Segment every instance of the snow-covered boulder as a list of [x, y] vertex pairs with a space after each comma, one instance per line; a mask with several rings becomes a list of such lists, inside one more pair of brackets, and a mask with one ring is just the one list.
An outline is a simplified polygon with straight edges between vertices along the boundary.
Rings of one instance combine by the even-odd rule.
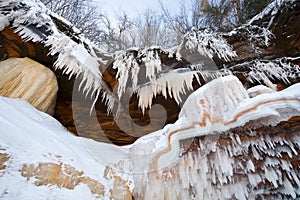
[[33, 106], [42, 111], [50, 114], [54, 114], [54, 108], [55, 108], [58, 85], [56, 77], [52, 71], [48, 68], [28, 58], [11, 58], [0, 62], [0, 96], [15, 98], [20, 98], [29, 101]]

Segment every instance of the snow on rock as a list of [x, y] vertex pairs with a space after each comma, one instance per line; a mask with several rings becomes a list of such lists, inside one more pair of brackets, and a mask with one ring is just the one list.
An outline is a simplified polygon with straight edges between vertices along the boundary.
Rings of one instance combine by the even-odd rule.
[[8, 17], [1, 14], [0, 15], [0, 30], [3, 30], [7, 25], [8, 27], [9, 23]]
[[[260, 195], [260, 191], [255, 189], [260, 183], [270, 182], [272, 186], [263, 190], [263, 194], [295, 196], [299, 187], [299, 176], [289, 176], [289, 180], [298, 183], [285, 186], [283, 177], [278, 175], [281, 173], [281, 163], [289, 162], [287, 158], [280, 156], [286, 152], [292, 157], [297, 156], [299, 149], [299, 134], [295, 134], [288, 140], [279, 137], [266, 135], [259, 135], [254, 131], [264, 126], [276, 126], [279, 122], [287, 120], [294, 116], [300, 116], [300, 84], [296, 84], [289, 89], [280, 92], [266, 93], [250, 98], [247, 92], [237, 78], [233, 76], [227, 76], [210, 82], [196, 91], [187, 99], [176, 123], [172, 125], [168, 125], [163, 129], [137, 140], [130, 149], [137, 154], [133, 157], [133, 169], [138, 173], [134, 173], [134, 196], [139, 199], [186, 199], [230, 199], [234, 197], [238, 199], [255, 199]], [[243, 132], [231, 132], [233, 129], [245, 127], [249, 127], [244, 130], [253, 130], [252, 135], [257, 137], [247, 141]], [[256, 159], [263, 160], [267, 157], [275, 158], [263, 161], [264, 165], [260, 167], [253, 163], [250, 159], [252, 155], [249, 151], [249, 147], [253, 147], [253, 155]], [[183, 152], [185, 145], [195, 150]], [[197, 144], [190, 141], [195, 137], [199, 138]], [[291, 169], [285, 163], [284, 165], [290, 175]], [[227, 143], [223, 144], [224, 137], [229, 138]], [[298, 173], [298, 169], [292, 169], [293, 174]], [[240, 156], [245, 156], [246, 160], [240, 160]]]
[[48, 37], [48, 39], [45, 43], [45, 45], [50, 46], [50, 54], [53, 55], [58, 54], [58, 58], [55, 64], [55, 69], [62, 69], [65, 74], [69, 75], [70, 78], [73, 75], [79, 76], [80, 75], [82, 76], [82, 80], [81, 85], [83, 84], [83, 93], [87, 94], [91, 93], [94, 94], [98, 90], [102, 88], [101, 84], [105, 84], [101, 80], [101, 74], [99, 71], [99, 59], [92, 56], [90, 54], [83, 46], [82, 44], [78, 44], [65, 35], [57, 34]]
[[247, 90], [248, 94], [251, 98], [257, 96], [261, 94], [268, 93], [272, 93], [276, 92], [272, 89], [263, 85], [257, 85], [259, 86], [255, 86], [251, 88], [250, 88]]
[[[139, 106], [142, 110], [151, 107], [152, 100], [155, 96], [160, 94], [174, 97], [177, 103], [181, 103], [186, 95], [187, 91], [191, 90], [191, 79], [196, 78], [198, 81], [201, 76], [205, 81], [207, 76], [209, 80], [229, 74], [230, 70], [224, 69], [220, 70], [216, 67], [212, 70], [204, 70], [196, 66], [191, 61], [191, 66], [183, 66], [175, 70], [170, 66], [164, 65], [160, 54], [167, 55], [171, 58], [177, 59], [177, 61], [185, 59], [192, 54], [197, 53], [196, 59], [205, 59], [211, 61], [214, 56], [219, 58], [226, 62], [238, 55], [236, 53], [226, 40], [227, 34], [214, 33], [209, 30], [198, 31], [192, 30], [186, 34], [181, 44], [171, 49], [165, 49], [155, 46], [144, 49], [130, 49], [106, 56], [113, 59], [113, 70], [116, 70], [116, 77], [118, 80], [118, 85], [116, 91], [112, 91], [103, 79], [102, 72], [106, 69], [108, 61], [106, 57], [95, 45], [84, 37], [71, 23], [47, 9], [39, 0], [4, 0], [0, 2], [0, 31], [8, 25], [25, 40], [30, 40], [34, 42], [41, 42], [50, 47], [49, 55], [57, 55], [57, 59], [55, 63], [55, 68], [60, 69], [70, 77], [74, 75], [81, 80], [80, 88], [84, 94], [92, 96], [96, 102], [101, 93], [101, 98], [107, 105], [108, 112], [112, 111], [116, 105], [120, 109], [121, 99], [136, 93], [139, 98]], [[289, 77], [287, 73], [282, 73], [287, 65], [278, 65], [278, 63], [262, 63], [256, 62], [248, 76], [251, 81], [261, 81], [267, 86], [272, 88], [271, 78], [279, 78], [287, 81]], [[242, 32], [250, 43], [260, 41], [267, 46], [270, 40], [273, 36], [268, 28], [258, 26], [250, 22], [241, 27]], [[276, 10], [276, 2], [271, 3], [262, 16], [274, 9]], [[65, 24], [66, 30], [61, 30], [58, 25], [53, 21], [58, 21]], [[229, 33], [229, 35], [240, 30], [238, 29]], [[284, 4], [280, 1], [280, 5]], [[176, 82], [177, 79], [181, 81]]]
[[241, 26], [234, 29], [234, 30], [227, 33], [223, 33], [225, 37], [226, 35], [231, 36], [238, 33], [244, 38], [248, 40], [249, 42], [250, 47], [257, 53], [260, 53], [260, 50], [258, 46], [263, 46], [267, 47], [270, 45], [270, 41], [275, 38], [274, 34], [269, 30], [269, 27], [264, 27], [256, 25], [250, 24], [245, 24]]
[[[73, 75], [80, 76], [82, 81], [80, 85], [84, 94], [93, 96], [96, 102], [100, 93], [104, 102], [107, 102], [108, 111], [113, 110], [114, 106], [122, 98], [125, 93], [137, 93], [141, 99], [139, 103], [140, 108], [144, 109], [151, 106], [149, 103], [153, 97], [159, 94], [160, 90], [155, 91], [154, 84], [161, 84], [174, 83], [174, 73], [170, 76], [166, 76], [172, 68], [165, 69], [162, 63], [161, 58], [158, 54], [159, 50], [175, 58], [177, 54], [177, 59], [182, 59], [180, 55], [182, 49], [192, 51], [196, 50], [201, 55], [211, 59], [214, 54], [227, 61], [236, 55], [225, 39], [218, 35], [207, 30], [203, 31], [192, 31], [186, 35], [184, 42], [178, 47], [171, 49], [162, 50], [161, 47], [151, 47], [143, 50], [139, 50], [136, 57], [129, 53], [132, 49], [125, 52], [119, 52], [114, 54], [113, 69], [117, 70], [118, 87], [116, 91], [111, 91], [107, 85], [102, 79], [102, 73], [105, 69], [107, 62], [103, 57], [103, 53], [91, 42], [84, 37], [71, 23], [48, 10], [39, 0], [5, 0], [0, 2], [0, 30], [11, 23], [11, 27], [26, 41], [41, 42], [50, 47], [49, 54], [58, 56], [55, 65], [55, 69], [62, 69], [63, 72], [71, 77]], [[190, 85], [178, 87], [179, 84], [172, 85], [162, 85], [168, 88], [170, 95], [176, 97], [176, 101], [180, 103], [181, 96], [185, 94], [185, 89], [191, 89]], [[61, 30], [53, 21], [58, 21], [62, 23], [71, 30], [75, 33], [70, 37], [68, 30]], [[186, 83], [192, 82], [186, 78], [193, 78], [192, 73], [187, 73], [182, 75], [178, 75], [180, 79], [184, 79]], [[205, 72], [184, 66], [183, 70], [195, 71], [194, 74]], [[144, 87], [144, 83], [148, 83], [149, 86]], [[149, 89], [153, 91], [144, 92]], [[214, 76], [214, 71], [211, 76]]]
[[299, 70], [299, 66], [292, 63], [288, 61], [288, 58], [281, 58], [273, 61], [264, 61], [256, 60], [251, 63], [253, 64], [250, 64], [249, 62], [251, 71], [248, 75], [248, 79], [252, 82], [256, 81], [261, 82], [262, 82], [273, 89], [276, 89], [272, 83], [270, 79], [276, 79], [281, 80], [288, 84], [289, 82], [289, 78], [295, 79], [295, 78], [299, 76], [300, 72]]
[[[143, 50], [135, 49], [134, 53], [125, 51], [120, 51], [115, 53], [114, 58], [113, 69], [117, 70], [118, 87], [116, 92], [119, 99], [121, 99], [124, 94], [129, 91], [130, 94], [136, 93], [139, 99], [138, 105], [143, 111], [147, 108], [151, 108], [153, 98], [160, 94], [166, 98], [171, 97], [179, 104], [183, 102], [184, 96], [187, 96], [188, 91], [193, 91], [193, 86], [192, 84], [194, 77], [200, 85], [200, 77], [204, 80], [208, 82], [209, 80], [231, 74], [231, 72], [227, 70], [219, 71], [217, 69], [207, 70], [203, 70], [201, 67], [193, 65], [176, 69], [162, 64], [159, 54], [165, 53], [169, 52], [172, 56], [176, 53], [156, 47], [151, 47]], [[207, 40], [211, 40], [208, 37]]]
[[[41, 41], [47, 37], [43, 32], [44, 31], [38, 30], [44, 28], [48, 31], [52, 31], [55, 27], [50, 17], [47, 13], [47, 9], [41, 2], [36, 0], [30, 1], [25, 2], [20, 0], [11, 1], [7, 0], [0, 1], [0, 14], [6, 16], [6, 19], [13, 25], [11, 25], [15, 30], [23, 39], [27, 40], [31, 40], [35, 42]], [[29, 28], [31, 26], [37, 27], [35, 29]], [[5, 25], [0, 27], [5, 28]]]
[[278, 12], [280, 12], [282, 6], [291, 2], [293, 2], [296, 0], [273, 0], [262, 12], [258, 14], [249, 21], [248, 24], [253, 24], [257, 21], [268, 15], [270, 15], [270, 20], [268, 26], [269, 27], [271, 26], [275, 17]]
[[[0, 146], [0, 199], [50, 199], [92, 199], [131, 199], [131, 192], [130, 175], [121, 171], [114, 171], [110, 166], [106, 166], [94, 157], [88, 150], [84, 144], [87, 143], [100, 149], [107, 149], [107, 144], [98, 143], [91, 140], [76, 137], [67, 131], [54, 118], [36, 110], [28, 103], [22, 100], [0, 97], [0, 125], [1, 129], [0, 134], [1, 139]], [[111, 151], [115, 148], [110, 147]]]
[[251, 83], [256, 83], [263, 84], [268, 87], [275, 91], [277, 89], [275, 84], [273, 84], [274, 80], [279, 80], [288, 85], [289, 85], [300, 76], [300, 69], [298, 65], [293, 62], [299, 58], [281, 57], [283, 58], [279, 58], [272, 60], [260, 60], [258, 59], [241, 63], [228, 68], [227, 70], [231, 71], [233, 74], [237, 73], [242, 73], [246, 80], [247, 80]]

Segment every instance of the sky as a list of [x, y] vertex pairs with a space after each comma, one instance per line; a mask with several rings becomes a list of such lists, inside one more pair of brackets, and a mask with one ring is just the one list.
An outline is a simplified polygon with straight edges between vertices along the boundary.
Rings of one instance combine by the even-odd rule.
[[[160, 10], [159, 0], [99, 0], [101, 4], [103, 11], [106, 11], [109, 17], [114, 17], [118, 14], [123, 12], [121, 11], [126, 11], [126, 13], [128, 13], [130, 17], [134, 17], [138, 15], [143, 13], [147, 8], [150, 8], [154, 10]], [[169, 8], [170, 12], [174, 12], [178, 10], [179, 10], [179, 4], [180, 0], [161, 0], [165, 6]]]

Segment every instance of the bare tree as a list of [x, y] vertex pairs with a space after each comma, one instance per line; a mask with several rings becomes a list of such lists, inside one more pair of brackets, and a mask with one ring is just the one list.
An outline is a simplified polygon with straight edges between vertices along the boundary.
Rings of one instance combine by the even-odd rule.
[[173, 37], [174, 33], [173, 30], [168, 27], [163, 18], [162, 14], [154, 10], [148, 9], [141, 15], [140, 15], [136, 21], [135, 25], [136, 27], [139, 31], [137, 32], [139, 36], [139, 46], [144, 47], [150, 46], [153, 45], [160, 45], [166, 47], [174, 45]]
[[132, 47], [145, 48], [154, 45], [159, 45], [164, 47], [168, 47], [176, 45], [175, 36], [174, 30], [168, 27], [164, 20], [162, 14], [148, 8], [145, 12], [131, 19], [126, 12], [119, 15], [115, 26], [113, 26], [111, 21], [106, 17], [104, 20], [105, 38], [103, 38], [102, 43], [108, 51], [112, 52], [116, 50], [123, 50]]
[[189, 4], [187, 2], [182, 0], [180, 3], [178, 12], [174, 14], [171, 14], [168, 8], [164, 5], [162, 1], [159, 1], [164, 20], [169, 27], [176, 32], [176, 39], [178, 43], [181, 41], [185, 33], [186, 33], [193, 28], [197, 29], [199, 30], [204, 28], [205, 26], [205, 15], [202, 9], [202, 7], [201, 0], [190, 0]]
[[90, 1], [86, 0], [41, 0], [49, 9], [68, 20], [90, 39], [98, 44], [103, 37], [103, 31], [99, 29], [98, 25], [103, 19], [103, 15], [101, 11], [99, 11], [99, 6]]
[[245, 22], [256, 14], [263, 10], [270, 1], [271, 0], [191, 0], [190, 4], [187, 4], [186, 1], [182, 1], [180, 5], [180, 9], [178, 13], [171, 15], [170, 12], [160, 0], [160, 5], [161, 9], [164, 14], [165, 19], [176, 32], [180, 35], [184, 34], [193, 27], [197, 29], [210, 28], [216, 31], [227, 31], [239, 26]]
[[162, 1], [160, 1], [161, 12], [148, 9], [137, 17], [130, 18], [128, 14], [124, 12], [120, 14], [116, 20], [111, 19], [100, 11], [98, 6], [91, 1], [87, 0], [41, 0], [45, 5], [53, 11], [62, 16], [71, 22], [79, 29], [90, 39], [109, 52], [125, 49], [132, 47], [137, 47], [142, 48], [154, 45], [159, 45], [165, 47], [169, 47], [178, 44], [182, 39], [185, 33], [194, 28], [199, 30], [209, 28], [215, 31], [227, 31], [242, 24], [259, 12], [271, 1], [269, 0], [190, 0], [190, 4], [182, 0], [179, 6], [179, 12], [171, 15], [169, 9], [163, 5]]

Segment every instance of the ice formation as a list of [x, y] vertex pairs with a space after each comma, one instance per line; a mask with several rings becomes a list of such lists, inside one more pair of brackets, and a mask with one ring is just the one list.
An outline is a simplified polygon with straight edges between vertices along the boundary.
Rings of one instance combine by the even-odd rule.
[[260, 85], [250, 88], [247, 90], [249, 97], [251, 97], [251, 98], [261, 94], [268, 93], [272, 93], [276, 91], [272, 89], [263, 85]]
[[[299, 77], [299, 67], [291, 62], [294, 58], [279, 58], [271, 61], [255, 60], [232, 66], [225, 66], [220, 70], [203, 70], [201, 62], [174, 69], [163, 64], [161, 54], [180, 60], [189, 53], [195, 52], [199, 55], [211, 59], [215, 55], [225, 63], [237, 55], [223, 37], [210, 32], [193, 30], [186, 35], [181, 45], [172, 49], [163, 49], [159, 47], [152, 47], [145, 49], [131, 49], [110, 55], [113, 59], [113, 66], [119, 83], [115, 91], [111, 91], [101, 77], [108, 61], [100, 57], [101, 52], [67, 21], [46, 9], [38, 0], [1, 0], [0, 5], [0, 31], [9, 25], [25, 40], [41, 42], [50, 47], [50, 54], [57, 55], [56, 68], [71, 76], [82, 77], [81, 87], [85, 94], [96, 94], [95, 101], [101, 93], [110, 110], [123, 98], [124, 93], [136, 94], [139, 98], [139, 107], [144, 110], [152, 105], [153, 98], [158, 94], [175, 99], [177, 103], [181, 103], [184, 95], [189, 96], [185, 103], [177, 121], [173, 124], [139, 139], [132, 145], [124, 147], [117, 147], [71, 136], [52, 118], [36, 111], [25, 102], [0, 98], [0, 107], [6, 111], [0, 113], [1, 127], [5, 127], [1, 133], [0, 156], [4, 154], [4, 164], [11, 173], [0, 173], [0, 193], [2, 199], [22, 198], [28, 195], [28, 191], [43, 197], [67, 198], [71, 196], [75, 199], [107, 198], [112, 195], [111, 189], [114, 184], [114, 175], [105, 177], [105, 165], [116, 168], [115, 176], [121, 177], [126, 183], [136, 199], [220, 199], [293, 198], [299, 198], [300, 194], [299, 168], [295, 160], [298, 155], [300, 137], [298, 132], [291, 134], [263, 134], [258, 131], [265, 126], [275, 126], [300, 114], [300, 85], [296, 84], [278, 93], [271, 79], [278, 79], [288, 83], [293, 79]], [[28, 175], [28, 167], [34, 170], [48, 162], [55, 167], [61, 163], [65, 164], [62, 172], [65, 173], [69, 165], [80, 171], [84, 171], [80, 184], [74, 186], [72, 191], [58, 185], [53, 185], [36, 188], [33, 179], [39, 176]], [[246, 40], [268, 46], [273, 36], [269, 29], [281, 5], [289, 1], [277, 1], [272, 3], [260, 14], [244, 26], [228, 34], [244, 29]], [[252, 82], [257, 82], [265, 85], [246, 90], [236, 77], [228, 74], [234, 74], [237, 67], [245, 67], [245, 77]], [[104, 186], [102, 196], [95, 196], [85, 181], [88, 177]], [[76, 42], [69, 37], [68, 33], [58, 29], [52, 18], [60, 20], [76, 33]], [[205, 80], [216, 79], [203, 86], [190, 95], [186, 95], [187, 91], [193, 89], [192, 80], [201, 78]], [[259, 27], [254, 23], [266, 15], [271, 15], [268, 27]], [[24, 178], [19, 174], [25, 163]], [[108, 162], [99, 163], [102, 159]], [[89, 152], [83, 147], [89, 147]]]
[[228, 61], [233, 57], [237, 56], [236, 53], [223, 37], [218, 33], [214, 33], [210, 30], [207, 29], [203, 31], [199, 31], [193, 30], [187, 33], [184, 38], [184, 41], [180, 44], [179, 49], [183, 48], [182, 46], [191, 51], [195, 50], [202, 55], [211, 58], [216, 54], [218, 57], [223, 59], [226, 61]]
[[[25, 102], [0, 98], [0, 116], [1, 130], [0, 159], [0, 180], [0, 197], [6, 199], [26, 198], [31, 193], [44, 197], [81, 199], [86, 198], [113, 198], [113, 188], [118, 176], [122, 179], [121, 183], [130, 189], [136, 199], [215, 199], [300, 198], [300, 188], [298, 160], [300, 135], [297, 131], [291, 133], [287, 131], [283, 134], [279, 131], [264, 134], [266, 130], [259, 132], [262, 127], [274, 131], [273, 127], [300, 114], [300, 85], [296, 84], [278, 93], [271, 79], [278, 79], [290, 85], [290, 80], [300, 77], [299, 66], [292, 63], [294, 58], [280, 58], [272, 60], [255, 60], [232, 66], [226, 66], [226, 62], [235, 57], [236, 53], [224, 38], [239, 31], [244, 33], [246, 40], [260, 45], [269, 45], [273, 35], [269, 29], [281, 6], [290, 1], [274, 1], [260, 14], [255, 17], [247, 24], [227, 34], [219, 35], [210, 32], [193, 30], [186, 35], [181, 45], [172, 49], [163, 49], [159, 47], [152, 47], [145, 49], [131, 49], [111, 55], [118, 84], [115, 91], [110, 91], [102, 78], [102, 73], [106, 66], [106, 60], [100, 57], [101, 52], [90, 42], [81, 35], [79, 31], [68, 22], [48, 10], [37, 0], [1, 0], [0, 5], [0, 31], [9, 25], [25, 40], [41, 42], [50, 47], [50, 54], [57, 55], [56, 68], [71, 76], [82, 77], [81, 87], [85, 94], [96, 94], [96, 101], [100, 92], [110, 111], [127, 92], [131, 95], [136, 93], [139, 98], [139, 106], [143, 111], [152, 105], [153, 98], [157, 95], [174, 98], [177, 103], [182, 103], [184, 95], [188, 97], [176, 123], [168, 125], [162, 129], [141, 138], [130, 146], [118, 147], [77, 138], [66, 132], [57, 121], [46, 115], [38, 112]], [[203, 70], [203, 63], [195, 63], [176, 69], [163, 64], [161, 54], [180, 60], [187, 54], [196, 52], [199, 57], [213, 58], [215, 55], [225, 63], [224, 69], [216, 70]], [[38, 171], [38, 166], [55, 168], [60, 165], [62, 174], [68, 174], [70, 168], [73, 174], [83, 171], [78, 180], [75, 178], [70, 187], [64, 187], [63, 183], [42, 185], [38, 187], [34, 184], [39, 182], [40, 174], [30, 174], [29, 170]], [[234, 75], [239, 67], [243, 68], [243, 75], [251, 82], [265, 84], [246, 90]], [[75, 33], [76, 41], [71, 39], [67, 32], [58, 29], [52, 18], [58, 19], [64, 23]], [[208, 81], [213, 80], [190, 95], [186, 95], [187, 91], [193, 89], [192, 80], [201, 78]], [[270, 21], [267, 27], [258, 27], [255, 22], [270, 14]], [[87, 178], [96, 184], [92, 187], [86, 182]], [[94, 195], [95, 187], [104, 192]], [[105, 166], [116, 169], [108, 173]], [[2, 173], [3, 166], [10, 173]], [[259, 50], [254, 44], [253, 48]]]
[[[99, 93], [99, 90], [106, 86], [101, 77], [102, 76], [99, 70], [102, 60], [95, 53], [99, 51], [96, 46], [86, 39], [83, 35], [78, 33], [78, 30], [71, 23], [48, 10], [40, 1], [36, 0], [25, 1], [19, 0], [5, 0], [0, 2], [0, 8], [1, 24], [1, 30], [10, 23], [15, 32], [19, 34], [25, 41], [41, 42], [50, 47], [50, 55], [59, 55], [54, 67], [57, 69], [63, 69], [64, 74], [71, 75], [82, 76], [82, 80], [83, 90], [85, 94], [95, 93]], [[78, 34], [76, 39], [81, 42], [78, 43], [71, 39], [68, 35], [57, 28], [52, 19], [58, 19], [63, 22]]]
[[[136, 154], [133, 160], [134, 169], [139, 173], [134, 174], [135, 187], [133, 195], [139, 199], [228, 199], [234, 198], [241, 199], [255, 199], [259, 196], [268, 199], [268, 194], [278, 198], [290, 197], [295, 198], [299, 195], [299, 169], [291, 166], [290, 159], [297, 157], [299, 150], [299, 133], [284, 137], [271, 134], [260, 134], [258, 130], [264, 126], [276, 126], [279, 122], [287, 120], [294, 116], [299, 116], [300, 110], [300, 84], [296, 84], [287, 89], [280, 92], [266, 93], [249, 98], [248, 94], [236, 77], [228, 76], [210, 82], [196, 91], [187, 99], [176, 123], [150, 135], [139, 139], [134, 144], [132, 148]], [[183, 146], [194, 146], [194, 150], [182, 151]], [[233, 130], [246, 126], [248, 130], [241, 132]], [[269, 186], [261, 187], [261, 183], [270, 182]], [[191, 142], [188, 138], [199, 138]], [[255, 164], [260, 159], [259, 165]], [[282, 155], [287, 154], [289, 158]], [[248, 131], [250, 136], [246, 136]]]

